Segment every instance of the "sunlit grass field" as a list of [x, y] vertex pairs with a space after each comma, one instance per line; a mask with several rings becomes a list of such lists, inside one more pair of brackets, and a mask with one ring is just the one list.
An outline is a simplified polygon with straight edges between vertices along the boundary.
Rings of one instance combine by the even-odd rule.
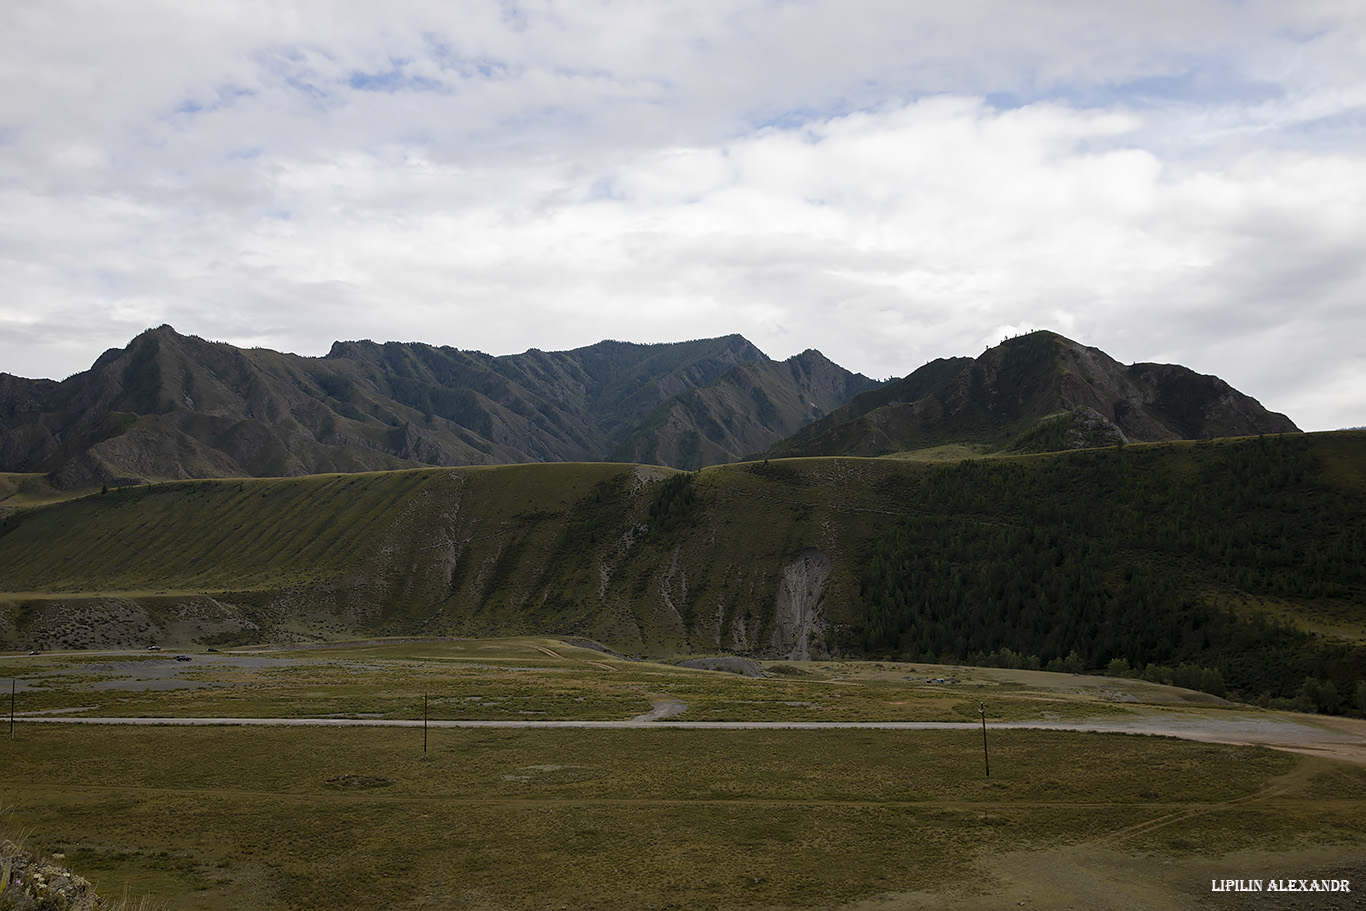
[[[106, 895], [148, 896], [184, 909], [401, 908], [542, 909], [936, 907], [914, 901], [1015, 901], [1019, 885], [995, 873], [995, 859], [1024, 851], [1074, 849], [1153, 859], [1153, 888], [1196, 890], [1206, 863], [1244, 851], [1295, 851], [1315, 846], [1358, 855], [1366, 840], [1366, 769], [1262, 749], [1113, 734], [991, 730], [988, 777], [980, 730], [794, 730], [195, 727], [36, 724], [21, 720], [0, 749], [0, 825], [94, 881]], [[976, 720], [982, 706], [994, 720], [1124, 716], [1160, 704], [1165, 712], [1231, 712], [1187, 692], [1126, 680], [867, 662], [765, 663], [769, 676], [757, 679], [624, 659], [552, 640], [390, 642], [285, 652], [192, 653], [190, 663], [147, 654], [0, 657], [0, 674], [14, 676], [18, 710], [125, 716], [423, 718], [453, 720], [625, 720], [664, 700], [687, 703], [686, 720]], [[200, 688], [155, 689], [169, 681]]]
[[[1141, 681], [1045, 674], [1032, 686], [1029, 672], [878, 662], [766, 662], [767, 677], [756, 679], [656, 662], [635, 661], [549, 639], [527, 639], [388, 642], [294, 651], [241, 649], [218, 656], [197, 651], [194, 662], [176, 662], [172, 653], [67, 654], [24, 659], [23, 710], [120, 717], [360, 717], [408, 719], [497, 720], [621, 721], [648, 712], [657, 701], [685, 701], [688, 721], [870, 722], [977, 720], [984, 700], [990, 700], [992, 720], [1053, 720], [1129, 712], [1114, 699], [1120, 688], [1142, 694], [1145, 701], [1208, 706], [1210, 698]], [[160, 689], [166, 680], [179, 689]]]

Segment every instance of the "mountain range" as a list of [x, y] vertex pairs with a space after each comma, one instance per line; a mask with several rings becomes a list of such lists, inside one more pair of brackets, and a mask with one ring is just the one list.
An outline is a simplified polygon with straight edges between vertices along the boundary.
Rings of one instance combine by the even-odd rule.
[[321, 359], [211, 342], [163, 326], [140, 334], [126, 348], [107, 351], [90, 369], [60, 382], [0, 375], [0, 471], [46, 472], [65, 489], [147, 479], [288, 476], [432, 466], [608, 460], [658, 462], [691, 470], [763, 449], [875, 384], [810, 350], [776, 363], [739, 335], [679, 343], [650, 345], [608, 341], [566, 352], [529, 351], [504, 357], [415, 343], [337, 342]]
[[687, 470], [760, 456], [873, 455], [959, 442], [981, 452], [1058, 450], [1119, 443], [1293, 432], [1296, 425], [1215, 378], [1173, 365], [1121, 365], [1102, 352], [1044, 330], [1011, 339], [977, 357], [934, 360], [903, 378], [882, 384], [839, 366], [814, 349], [777, 362], [739, 335], [661, 345], [606, 341], [570, 351], [496, 355], [417, 343], [336, 342], [321, 359], [212, 342], [161, 326], [101, 355], [90, 369], [59, 382], [0, 374], [0, 472], [46, 473], [55, 485], [68, 489], [151, 480], [227, 477], [273, 477], [418, 467], [573, 461], [653, 463]]

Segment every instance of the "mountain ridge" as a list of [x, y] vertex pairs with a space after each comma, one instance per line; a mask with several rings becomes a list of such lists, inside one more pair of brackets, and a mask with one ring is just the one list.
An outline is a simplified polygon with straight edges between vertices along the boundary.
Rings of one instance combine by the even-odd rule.
[[[730, 398], [724, 410], [693, 417], [705, 426], [743, 425], [745, 433], [712, 434], [707, 446], [653, 445], [683, 468], [728, 461], [774, 442], [800, 425], [811, 407], [823, 414], [875, 382], [825, 361], [823, 384], [802, 384], [740, 335], [673, 343], [643, 344], [609, 341], [564, 352], [529, 351], [501, 356], [419, 343], [337, 341], [324, 357], [312, 358], [260, 348], [245, 349], [180, 334], [166, 325], [142, 332], [123, 349], [109, 349], [87, 370], [60, 382], [0, 375], [0, 471], [49, 473], [59, 486], [70, 488], [151, 479], [248, 476], [291, 476], [322, 472], [550, 461], [601, 461], [632, 440], [636, 449], [650, 449], [642, 424], [660, 407], [745, 369], [762, 376], [763, 397]], [[764, 401], [785, 403], [760, 419]]]
[[46, 473], [57, 486], [69, 489], [152, 480], [243, 476], [267, 477], [441, 466], [578, 461], [652, 462], [686, 470], [762, 456], [882, 455], [950, 444], [978, 452], [1031, 452], [1182, 439], [1297, 432], [1295, 424], [1220, 380], [1177, 365], [1120, 364], [1102, 351], [1045, 330], [1010, 338], [976, 358], [940, 358], [885, 384], [848, 371], [813, 348], [776, 362], [739, 334], [654, 345], [608, 340], [568, 351], [495, 355], [417, 342], [338, 341], [320, 358], [185, 337], [164, 324], [102, 354], [90, 369], [59, 382], [0, 375], [0, 471]]
[[973, 443], [984, 451], [1025, 452], [1275, 433], [1300, 432], [1293, 422], [1218, 379], [1181, 366], [1140, 363], [1125, 367], [1097, 348], [1085, 346], [1045, 329], [1008, 339], [974, 359], [962, 358], [934, 361], [904, 379], [854, 398], [847, 406], [769, 449], [768, 456], [875, 455], [952, 443]]

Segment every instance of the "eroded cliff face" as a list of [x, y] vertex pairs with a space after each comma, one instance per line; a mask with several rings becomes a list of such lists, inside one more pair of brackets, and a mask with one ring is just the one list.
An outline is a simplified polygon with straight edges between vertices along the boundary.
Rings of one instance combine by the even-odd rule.
[[821, 550], [811, 547], [783, 567], [775, 608], [774, 627], [766, 651], [773, 657], [788, 660], [808, 660], [825, 656], [824, 634], [827, 626], [822, 602], [831, 573], [831, 562]]

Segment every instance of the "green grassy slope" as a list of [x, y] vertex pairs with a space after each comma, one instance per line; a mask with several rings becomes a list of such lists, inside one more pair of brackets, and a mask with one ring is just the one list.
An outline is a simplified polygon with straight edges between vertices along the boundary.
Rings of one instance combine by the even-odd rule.
[[14, 509], [46, 504], [72, 498], [79, 493], [55, 489], [47, 476], [40, 473], [20, 473], [0, 472], [0, 511], [7, 512]]
[[[906, 658], [1102, 668], [1121, 658], [1135, 671], [1186, 666], [1247, 696], [1308, 701], [1311, 707], [1353, 712], [1365, 669], [1360, 633], [1366, 599], [1366, 545], [1359, 518], [1366, 513], [1366, 432], [1149, 446], [956, 463], [855, 459], [803, 459], [716, 466], [694, 474], [615, 464], [545, 464], [264, 480], [183, 482], [117, 491], [12, 513], [0, 523], [0, 637], [18, 645], [94, 644], [134, 625], [204, 643], [189, 609], [172, 610], [177, 598], [245, 619], [233, 633], [244, 638], [318, 637], [345, 632], [456, 634], [540, 633], [587, 636], [638, 655], [719, 650], [778, 654], [791, 646], [793, 621], [780, 609], [780, 592], [809, 591], [807, 632], [814, 650]], [[800, 575], [801, 557], [817, 551], [829, 564], [828, 580]], [[74, 625], [86, 630], [82, 639], [63, 638]]]
[[137, 592], [157, 590], [204, 592], [282, 587], [302, 579], [327, 582], [343, 574], [353, 558], [392, 520], [391, 513], [427, 480], [420, 471], [355, 475], [318, 475], [300, 479], [169, 483], [84, 497], [56, 509], [37, 510], [22, 517], [22, 532], [7, 535], [5, 580], [12, 589], [46, 593]]

